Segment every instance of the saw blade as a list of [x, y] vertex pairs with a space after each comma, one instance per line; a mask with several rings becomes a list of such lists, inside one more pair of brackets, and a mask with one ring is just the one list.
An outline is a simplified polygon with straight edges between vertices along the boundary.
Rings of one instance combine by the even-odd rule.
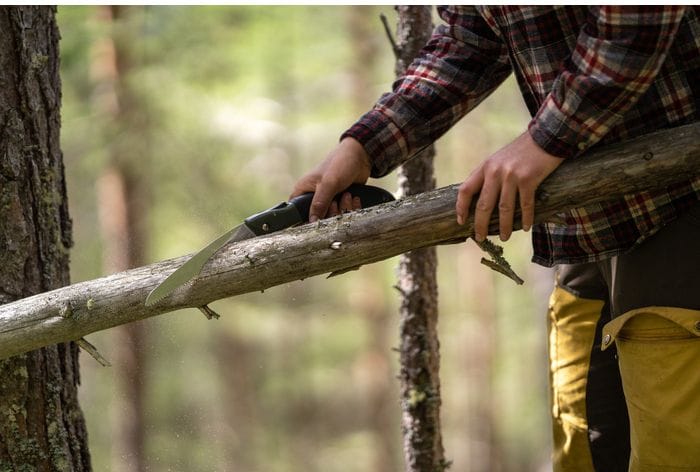
[[195, 254], [180, 267], [173, 272], [154, 289], [149, 294], [145, 302], [145, 306], [150, 306], [158, 302], [168, 295], [176, 289], [198, 275], [206, 262], [220, 249], [228, 243], [245, 240], [256, 236], [257, 235], [244, 224], [241, 224], [222, 235]]

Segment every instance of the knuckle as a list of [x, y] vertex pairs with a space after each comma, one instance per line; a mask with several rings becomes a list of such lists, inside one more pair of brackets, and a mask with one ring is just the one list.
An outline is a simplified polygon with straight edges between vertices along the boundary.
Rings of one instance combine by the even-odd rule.
[[500, 170], [497, 167], [490, 165], [486, 166], [485, 166], [484, 170], [483, 170], [485, 178], [490, 180], [494, 178], [500, 174]]
[[499, 210], [500, 211], [505, 213], [514, 211], [514, 209], [512, 205], [510, 203], [506, 202], [500, 202], [498, 206]]
[[317, 211], [315, 212], [319, 212], [325, 209], [326, 205], [321, 201], [313, 201], [311, 205], [311, 209]]
[[503, 176], [505, 178], [511, 180], [515, 180], [518, 176], [517, 168], [515, 166], [511, 165], [505, 165], [501, 167], [500, 172]]
[[464, 181], [459, 187], [458, 192], [461, 194], [472, 194], [473, 192], [470, 182], [466, 181]]
[[534, 192], [534, 190], [537, 185], [537, 180], [534, 176], [527, 174], [520, 176], [518, 180], [520, 188], [525, 192]]
[[522, 200], [521, 203], [521, 208], [525, 210], [528, 210], [534, 208], [534, 201], [532, 200]]
[[476, 205], [476, 209], [480, 211], [488, 211], [492, 209], [492, 208], [486, 201], [482, 200], [478, 200]]
[[293, 192], [296, 193], [303, 193], [308, 187], [312, 186], [312, 182], [309, 181], [309, 179], [303, 178], [296, 182], [296, 183], [293, 187]]
[[337, 176], [331, 176], [325, 175], [322, 181], [322, 185], [326, 187], [331, 189], [335, 189], [339, 187], [340, 181]]

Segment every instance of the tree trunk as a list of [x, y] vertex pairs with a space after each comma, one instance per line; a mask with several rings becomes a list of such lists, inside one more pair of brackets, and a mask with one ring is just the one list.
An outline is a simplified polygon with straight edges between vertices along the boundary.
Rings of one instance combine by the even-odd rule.
[[[69, 284], [68, 251], [71, 245], [71, 224], [68, 214], [62, 157], [59, 145], [60, 117], [60, 87], [58, 45], [59, 35], [55, 20], [55, 7], [0, 7], [0, 170], [0, 291], [0, 304]], [[77, 387], [79, 382], [78, 349], [74, 343], [55, 345], [0, 361], [0, 471], [91, 471], [85, 424], [77, 399]]]
[[[228, 245], [211, 258], [198, 276], [155, 305], [148, 307], [144, 305], [147, 294], [189, 258], [184, 256], [70, 286], [0, 306], [0, 359], [56, 342], [80, 338], [90, 333], [186, 307], [200, 307], [215, 300], [255, 291], [329, 272], [348, 270], [392, 257], [413, 249], [463, 241], [474, 232], [472, 221], [460, 227], [455, 220], [455, 205], [458, 185], [456, 184], [378, 206]], [[540, 185], [536, 199], [535, 222], [557, 220], [556, 215], [563, 211], [600, 202], [638, 191], [661, 188], [700, 173], [700, 122], [657, 132], [626, 142], [604, 147], [583, 157], [566, 161]], [[497, 215], [492, 215], [490, 234], [498, 233]]]
[[[108, 164], [97, 182], [100, 226], [103, 243], [103, 266], [106, 273], [119, 272], [145, 264], [148, 199], [144, 168], [149, 156], [147, 138], [147, 114], [139, 97], [130, 82], [130, 74], [136, 61], [133, 52], [136, 7], [112, 6], [99, 6], [97, 12], [110, 34], [97, 43], [94, 58], [95, 81], [98, 85], [93, 101], [97, 111], [113, 124], [107, 128], [113, 131], [105, 137]], [[114, 333], [116, 357], [114, 367], [118, 391], [112, 401], [112, 425], [114, 440], [112, 444], [112, 470], [119, 472], [147, 470], [144, 446], [146, 441], [144, 402], [147, 379], [145, 375], [147, 360], [144, 354], [148, 335], [145, 323], [133, 323], [118, 328]]]
[[[444, 470], [447, 465], [445, 460], [441, 434], [440, 417], [439, 343], [437, 329], [438, 307], [437, 280], [437, 255], [434, 247], [413, 250], [401, 256], [399, 264], [398, 287], [402, 297], [400, 309], [400, 369], [402, 421], [406, 467], [409, 472], [430, 472]], [[397, 38], [395, 48], [397, 58], [395, 70], [397, 77], [403, 75], [410, 64], [430, 38], [433, 28], [431, 14], [432, 8], [428, 6], [398, 6]], [[418, 194], [435, 189], [433, 172], [434, 146], [430, 146], [400, 168], [398, 174], [400, 192], [403, 197]]]

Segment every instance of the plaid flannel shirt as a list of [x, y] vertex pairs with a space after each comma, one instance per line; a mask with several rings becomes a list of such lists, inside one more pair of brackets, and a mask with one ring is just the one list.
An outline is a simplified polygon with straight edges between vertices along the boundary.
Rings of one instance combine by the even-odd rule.
[[[535, 141], [548, 153], [564, 158], [574, 158], [595, 145], [614, 142], [658, 130], [697, 121], [700, 105], [700, 7], [665, 6], [508, 6], [474, 7], [439, 7], [440, 17], [447, 23], [437, 27], [431, 39], [403, 77], [394, 83], [393, 92], [382, 96], [372, 110], [342, 135], [358, 139], [372, 159], [374, 177], [383, 176], [446, 132], [453, 124], [482, 101], [514, 71], [532, 120], [527, 128]], [[688, 180], [662, 190], [628, 195], [621, 199], [570, 211], [560, 216], [562, 222], [537, 224], [533, 229], [534, 262], [547, 265], [593, 261], [628, 250], [672, 220], [700, 199], [700, 176], [691, 176]]]

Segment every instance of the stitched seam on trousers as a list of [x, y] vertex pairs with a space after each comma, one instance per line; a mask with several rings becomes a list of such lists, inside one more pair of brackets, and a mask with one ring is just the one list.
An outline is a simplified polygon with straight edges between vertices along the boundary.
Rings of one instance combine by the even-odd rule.
[[697, 472], [698, 468], [697, 466], [682, 466], [662, 465], [642, 462], [637, 458], [635, 458], [634, 461], [637, 466], [645, 468], [649, 467], [653, 468], [659, 472], [664, 472], [669, 470], [686, 471], [695, 471]]
[[550, 357], [550, 362], [552, 397], [552, 414], [554, 418], [560, 419], [561, 412], [560, 407], [561, 403], [560, 398], [560, 390], [558, 380], [560, 373], [558, 369], [554, 369], [554, 366], [558, 364], [560, 356], [559, 355], [559, 349], [558, 336], [559, 332], [556, 325], [556, 318], [554, 315], [554, 311], [551, 307], [548, 311], [551, 329], [550, 336], [550, 343], [552, 335], [554, 338], [553, 346], [550, 345]]
[[681, 335], [681, 334], [673, 336], [669, 335], [640, 335], [636, 334], [633, 336], [618, 335], [617, 339], [622, 341], [629, 342], [647, 343], [654, 342], [696, 342], [700, 341], [700, 338], [690, 335]]

